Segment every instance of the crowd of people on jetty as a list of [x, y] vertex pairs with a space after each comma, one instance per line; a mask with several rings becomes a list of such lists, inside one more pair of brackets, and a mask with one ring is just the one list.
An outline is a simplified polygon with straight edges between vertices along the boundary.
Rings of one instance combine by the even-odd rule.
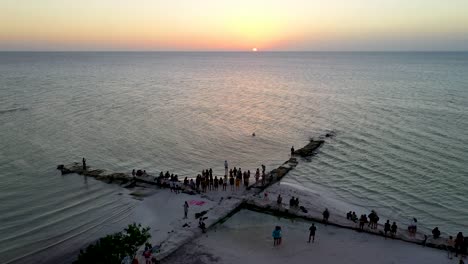
[[[194, 178], [185, 177], [182, 181], [179, 180], [179, 176], [167, 171], [165, 173], [161, 171], [158, 177], [154, 177], [154, 182], [159, 186], [165, 188], [170, 188], [171, 192], [179, 193], [180, 192], [190, 192], [205, 193], [208, 191], [219, 191], [217, 190], [227, 191], [229, 185], [231, 191], [239, 191], [242, 185], [245, 189], [250, 185], [252, 176], [253, 176], [255, 184], [259, 184], [263, 185], [272, 180], [271, 177], [267, 180], [266, 173], [266, 166], [262, 164], [261, 169], [257, 168], [254, 175], [252, 175], [250, 170], [243, 170], [236, 167], [229, 169], [227, 161], [224, 162], [225, 171], [224, 176], [213, 176], [213, 172], [212, 168], [204, 170]], [[144, 177], [149, 176], [146, 172], [146, 170], [137, 170], [133, 169], [132, 174], [133, 180], [137, 177]]]

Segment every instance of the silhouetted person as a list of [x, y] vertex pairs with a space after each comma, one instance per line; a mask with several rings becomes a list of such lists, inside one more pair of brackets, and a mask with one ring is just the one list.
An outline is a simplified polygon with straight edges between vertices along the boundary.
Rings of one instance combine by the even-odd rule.
[[387, 232], [390, 232], [391, 230], [391, 226], [389, 222], [389, 220], [387, 220], [387, 221], [384, 225], [384, 234], [386, 239], [387, 235]]
[[189, 205], [188, 204], [186, 200], [183, 207], [184, 207], [184, 219], [187, 219]]
[[294, 154], [294, 152], [295, 150], [293, 145], [291, 148], [291, 156], [295, 155]]
[[277, 200], [277, 204], [280, 205], [282, 204], [282, 198], [280, 194], [278, 194]]
[[438, 228], [439, 227], [435, 227], [432, 231], [433, 237], [434, 239], [438, 239], [439, 238], [441, 233]]
[[83, 170], [86, 170], [86, 160], [83, 156], [82, 161]]
[[322, 213], [323, 217], [323, 221], [325, 225], [327, 225], [330, 214], [327, 208], [326, 208], [324, 212]]
[[392, 226], [391, 227], [391, 234], [393, 238], [396, 236], [397, 228], [396, 222], [393, 222]]
[[228, 175], [228, 163], [226, 159], [224, 163], [225, 171], [225, 175]]
[[462, 253], [462, 251], [464, 240], [463, 233], [461, 232], [459, 232], [456, 237], [455, 240], [455, 257], [457, 257], [459, 253]]
[[309, 229], [310, 233], [309, 234], [309, 239], [308, 243], [312, 242], [311, 241], [311, 238], [313, 243], [315, 239], [315, 234], [317, 229], [313, 223], [312, 225]]

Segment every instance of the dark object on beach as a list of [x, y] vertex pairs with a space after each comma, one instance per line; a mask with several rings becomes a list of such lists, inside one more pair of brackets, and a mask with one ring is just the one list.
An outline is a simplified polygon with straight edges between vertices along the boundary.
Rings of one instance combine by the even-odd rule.
[[295, 150], [293, 145], [291, 148], [291, 156], [295, 155], [294, 154], [294, 152]]
[[255, 131], [253, 134], [252, 132], [252, 137], [255, 137], [256, 136]]
[[203, 211], [199, 213], [195, 213], [195, 218], [197, 219], [203, 216], [207, 213], [206, 209], [205, 211]]
[[203, 229], [202, 230], [202, 233], [205, 233], [206, 231], [206, 223], [205, 225], [204, 221], [206, 218], [206, 217], [204, 218], [200, 218], [199, 221], [199, 228]]
[[143, 171], [139, 169], [138, 171], [137, 169], [136, 176], [142, 176], [143, 175]]
[[315, 140], [311, 139], [309, 143], [304, 147], [300, 149], [294, 151], [293, 154], [296, 155], [303, 157], [309, 157], [313, 155], [316, 149], [317, 150], [324, 142], [324, 140]]
[[306, 209], [302, 206], [299, 207], [302, 212], [307, 213], [308, 213], [308, 210]]

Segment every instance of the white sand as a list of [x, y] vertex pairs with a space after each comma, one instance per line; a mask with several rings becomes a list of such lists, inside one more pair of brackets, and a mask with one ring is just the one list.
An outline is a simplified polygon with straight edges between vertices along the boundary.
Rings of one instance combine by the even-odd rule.
[[[307, 243], [310, 222], [302, 221], [292, 221], [250, 211], [242, 210], [216, 229], [177, 250], [173, 255], [166, 259], [163, 263], [240, 263], [244, 264], [253, 263], [257, 264], [262, 263], [274, 264], [279, 263], [360, 263], [364, 264], [389, 263], [409, 264], [420, 263], [428, 264], [457, 263], [455, 259], [449, 260], [445, 251], [430, 248], [426, 248], [413, 244], [397, 240], [385, 239], [381, 237], [345, 229], [317, 224], [316, 243]], [[273, 247], [271, 233], [275, 225], [281, 225], [283, 234], [283, 243], [278, 247]]]

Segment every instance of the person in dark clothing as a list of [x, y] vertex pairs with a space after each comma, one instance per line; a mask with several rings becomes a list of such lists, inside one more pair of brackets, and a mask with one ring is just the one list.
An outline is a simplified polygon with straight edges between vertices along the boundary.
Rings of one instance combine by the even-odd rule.
[[83, 170], [86, 170], [86, 160], [83, 156], [82, 160], [82, 164]]
[[462, 249], [464, 241], [463, 233], [461, 232], [459, 232], [456, 237], [455, 240], [455, 257], [459, 256], [457, 255], [461, 253], [462, 253]]
[[397, 229], [397, 227], [396, 222], [393, 222], [393, 223], [391, 227], [391, 233], [393, 239], [396, 235]]
[[359, 223], [359, 228], [362, 232], [364, 230], [364, 226], [366, 222], [367, 224], [367, 217], [364, 213], [363, 215], [361, 215]]
[[309, 229], [310, 233], [309, 234], [309, 238], [308, 243], [312, 242], [311, 241], [311, 238], [313, 243], [315, 239], [315, 234], [317, 229], [313, 223], [312, 225]]
[[384, 235], [386, 239], [387, 237], [387, 232], [390, 232], [391, 230], [391, 226], [389, 222], [389, 220], [387, 220], [387, 221], [384, 225]]
[[439, 227], [435, 227], [432, 231], [433, 237], [434, 239], [438, 239], [439, 238], [441, 233], [438, 228]]
[[295, 202], [295, 206], [298, 207], [299, 207], [299, 199], [300, 198], [296, 197]]
[[277, 204], [280, 205], [282, 204], [282, 198], [280, 194], [278, 194], [277, 200]]
[[289, 206], [292, 207], [294, 206], [294, 203], [295, 199], [293, 195], [289, 202]]
[[291, 148], [291, 156], [295, 155], [294, 154], [294, 152], [295, 150], [293, 145]]
[[324, 212], [322, 213], [323, 217], [323, 222], [326, 226], [327, 225], [330, 214], [327, 208], [326, 208]]
[[351, 220], [352, 214], [352, 213], [350, 210], [346, 215], [347, 220]]
[[424, 238], [422, 242], [422, 246], [425, 247], [426, 247], [426, 244], [428, 237], [425, 233], [424, 236]]

